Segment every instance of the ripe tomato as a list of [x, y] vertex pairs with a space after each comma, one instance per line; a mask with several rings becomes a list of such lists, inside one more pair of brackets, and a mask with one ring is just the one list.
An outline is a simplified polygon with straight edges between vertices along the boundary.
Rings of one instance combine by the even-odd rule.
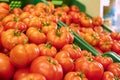
[[103, 21], [102, 17], [98, 16], [94, 16], [93, 18], [92, 16], [92, 22], [93, 26], [98, 26], [102, 25]]
[[120, 40], [120, 33], [116, 32], [111, 32], [110, 35], [112, 39], [116, 40]]
[[115, 77], [113, 73], [109, 71], [105, 71], [103, 75], [102, 80], [120, 80], [116, 78]]
[[55, 57], [55, 56], [57, 53], [57, 49], [55, 47], [48, 43], [44, 44], [40, 44], [38, 45], [41, 57], [42, 56], [48, 56]]
[[107, 70], [113, 73], [116, 77], [120, 78], [120, 63], [111, 63], [107, 68]]
[[84, 73], [80, 72], [68, 72], [65, 76], [63, 80], [88, 80], [85, 75]]
[[9, 15], [5, 17], [2, 21], [3, 27], [4, 25], [5, 30], [10, 29], [17, 29], [22, 31], [26, 31], [28, 27], [27, 25], [20, 20], [19, 16], [18, 16], [14, 14], [9, 14]]
[[33, 73], [39, 73], [46, 77], [46, 80], [62, 80], [63, 75], [63, 71], [61, 66], [56, 59], [55, 59], [51, 57], [45, 56], [41, 56], [33, 60], [32, 64], [30, 66], [30, 71]]
[[6, 16], [9, 14], [10, 7], [7, 3], [3, 2], [1, 2], [0, 5], [0, 10], [1, 8], [0, 13], [0, 20], [1, 20]]
[[18, 30], [12, 29], [8, 29], [10, 30], [7, 30], [3, 32], [2, 33], [1, 38], [1, 42], [4, 48], [9, 49], [7, 50], [11, 50], [15, 45], [20, 44], [25, 44], [23, 43], [27, 42], [28, 39], [26, 35], [20, 31]]
[[38, 44], [45, 43], [47, 40], [47, 38], [45, 34], [39, 29], [34, 27], [31, 27], [27, 29], [26, 34], [27, 35], [30, 42], [33, 43]]
[[71, 7], [70, 5], [70, 10], [76, 12], [80, 12], [80, 10], [76, 5], [72, 5]]
[[29, 68], [20, 68], [16, 70], [13, 77], [13, 80], [21, 80], [22, 78], [30, 73]]
[[81, 57], [87, 57], [94, 58], [94, 57], [91, 52], [89, 52], [86, 50], [81, 50]]
[[101, 50], [104, 52], [111, 51], [111, 46], [112, 48], [113, 41], [110, 36], [106, 35], [102, 36], [101, 36], [99, 41], [98, 46], [100, 49]]
[[80, 25], [84, 27], [92, 27], [92, 19], [86, 16], [85, 17], [81, 17], [80, 20]]
[[80, 25], [78, 24], [71, 23], [69, 26], [72, 30], [78, 34], [80, 34]]
[[96, 57], [95, 55], [95, 60], [103, 65], [104, 69], [106, 70], [109, 64], [113, 63], [113, 61], [111, 57], [103, 56], [97, 55]]
[[30, 13], [34, 12], [34, 6], [36, 5], [32, 4], [28, 4], [24, 6], [23, 9], [24, 12], [30, 12]]
[[57, 23], [53, 22], [44, 22], [42, 27], [42, 31], [46, 34], [53, 29], [56, 30], [57, 28]]
[[17, 16], [21, 15], [23, 11], [21, 8], [15, 8], [11, 10], [11, 13], [16, 15]]
[[[81, 59], [77, 58], [79, 59], [75, 61], [75, 71], [77, 71], [84, 72], [84, 73], [88, 79], [89, 80], [101, 80], [102, 78], [102, 74], [103, 76], [104, 69], [101, 63], [94, 61], [93, 60], [93, 59], [86, 57], [88, 59], [83, 59], [85, 60]], [[98, 73], [100, 74], [95, 74]]]
[[28, 73], [27, 75], [20, 79], [18, 80], [48, 80], [45, 78], [46, 77], [38, 73]]
[[113, 41], [114, 45], [113, 43], [112, 46], [111, 50], [117, 53], [119, 53], [120, 51], [120, 42], [119, 42], [116, 40]]
[[0, 80], [10, 80], [12, 77], [14, 73], [14, 68], [10, 61], [9, 57], [3, 53], [0, 53]]
[[16, 45], [15, 47], [11, 49], [10, 54], [10, 59], [13, 65], [18, 68], [23, 68], [27, 66], [28, 66], [29, 63], [34, 59], [39, 56], [39, 49], [37, 45], [30, 43], [32, 44], [24, 44], [26, 45], [20, 44]]
[[69, 52], [65, 51], [66, 50], [62, 50], [60, 51], [56, 54], [55, 59], [61, 64], [63, 69], [64, 75], [69, 72], [74, 70], [74, 62], [72, 58], [70, 56]]
[[57, 48], [57, 49], [61, 49], [65, 44], [70, 43], [71, 39], [70, 34], [66, 33], [68, 32], [63, 32], [59, 30], [52, 30], [48, 32], [47, 37], [48, 42], [50, 42], [50, 44], [51, 44]]
[[69, 52], [70, 56], [73, 60], [75, 60], [80, 57], [81, 57], [81, 47], [80, 49], [77, 45], [73, 44], [67, 44], [63, 46], [62, 50], [64, 50], [68, 52]]

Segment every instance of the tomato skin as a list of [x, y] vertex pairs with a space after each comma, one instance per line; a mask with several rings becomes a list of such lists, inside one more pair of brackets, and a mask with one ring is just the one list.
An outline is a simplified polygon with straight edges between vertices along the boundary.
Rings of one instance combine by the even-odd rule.
[[46, 77], [47, 80], [62, 80], [63, 75], [63, 71], [61, 66], [56, 59], [55, 59], [51, 57], [45, 56], [41, 56], [39, 57], [34, 60], [33, 61], [31, 65], [30, 66], [30, 71], [33, 73], [39, 73]]
[[68, 72], [65, 76], [63, 80], [88, 80], [85, 75], [84, 73], [78, 72]]
[[0, 80], [2, 79], [3, 80], [9, 80], [13, 77], [15, 69], [14, 68], [10, 61], [9, 57], [3, 53], [0, 53]]
[[76, 12], [80, 12], [80, 10], [76, 5], [72, 5], [71, 7], [70, 5], [70, 10]]
[[117, 53], [119, 53], [120, 51], [120, 42], [119, 42], [115, 40], [113, 41], [114, 45], [113, 43], [112, 46], [111, 50]]
[[15, 45], [20, 44], [24, 44], [24, 41], [25, 43], [28, 39], [26, 35], [20, 31], [14, 29], [10, 29], [8, 30], [7, 30], [3, 32], [2, 33], [1, 38], [1, 42], [4, 48], [9, 49], [7, 50], [11, 50]]
[[[79, 59], [75, 61], [75, 71], [80, 71], [84, 72], [86, 76], [88, 79], [89, 80], [101, 80], [102, 78], [102, 74], [103, 76], [104, 69], [101, 63], [94, 61], [88, 61], [92, 59], [91, 58], [87, 58], [86, 56], [87, 59], [84, 58], [84, 60], [82, 59], [77, 58]], [[100, 74], [95, 74], [98, 73]]]
[[120, 63], [111, 63], [107, 68], [107, 70], [113, 73], [116, 77], [120, 78]]
[[80, 20], [80, 25], [84, 27], [92, 27], [92, 19], [86, 16], [85, 17], [81, 17]]
[[21, 80], [47, 80], [44, 76], [38, 73], [28, 73], [27, 75], [20, 79]]
[[0, 10], [1, 8], [0, 13], [0, 20], [1, 20], [6, 16], [9, 14], [10, 7], [7, 3], [3, 2], [1, 2], [0, 5]]
[[94, 16], [93, 18], [92, 16], [92, 22], [93, 26], [98, 26], [102, 25], [103, 22], [102, 17], [98, 16]]
[[103, 75], [102, 80], [115, 80], [114, 75], [113, 73], [109, 71], [105, 71]]
[[97, 55], [96, 57], [95, 55], [95, 60], [103, 65], [104, 69], [106, 70], [109, 64], [113, 63], [113, 61], [111, 57], [103, 56], [103, 57], [99, 55]]
[[16, 70], [13, 77], [13, 80], [21, 80], [22, 78], [30, 73], [29, 68], [20, 68]]
[[67, 50], [65, 51], [69, 52], [71, 58], [75, 60], [80, 57], [81, 57], [81, 50], [77, 45], [73, 44], [67, 44], [63, 46], [62, 49], [63, 50]]
[[36, 5], [31, 4], [27, 4], [27, 5], [23, 7], [23, 11], [26, 12], [28, 12], [32, 13], [34, 10], [34, 6]]
[[56, 54], [55, 59], [58, 60], [58, 61], [62, 66], [64, 74], [65, 76], [66, 73], [74, 70], [74, 64], [73, 60], [70, 56], [69, 52], [65, 51], [66, 50], [62, 50], [60, 51]]
[[11, 13], [16, 14], [14, 15], [18, 16], [23, 12], [21, 8], [16, 8], [12, 9]]
[[27, 35], [30, 42], [33, 43], [38, 44], [45, 43], [47, 41], [47, 37], [46, 36], [43, 32], [39, 31], [41, 30], [34, 27], [31, 27], [27, 29], [26, 34]]
[[57, 49], [55, 47], [48, 43], [44, 44], [40, 44], [38, 45], [40, 54], [42, 56], [48, 56], [55, 57], [55, 56], [57, 53]]
[[16, 45], [15, 47], [11, 49], [10, 54], [10, 59], [13, 65], [18, 68], [23, 68], [27, 66], [28, 66], [29, 63], [34, 59], [39, 56], [39, 49], [37, 45], [30, 43], [32, 44], [24, 44], [26, 45], [20, 44]]
[[46, 22], [44, 23], [43, 24], [42, 29], [43, 33], [47, 34], [47, 33], [53, 29], [56, 30], [57, 28], [57, 24], [54, 22]]

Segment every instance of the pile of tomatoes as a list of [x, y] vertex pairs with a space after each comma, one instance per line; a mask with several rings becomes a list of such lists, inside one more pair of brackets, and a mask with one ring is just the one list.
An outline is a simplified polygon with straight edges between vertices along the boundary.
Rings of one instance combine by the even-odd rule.
[[[113, 61], [111, 57], [103, 56], [100, 55], [94, 56], [89, 52], [85, 50], [80, 50], [82, 49], [76, 45], [78, 44], [74, 44], [74, 37], [70, 31], [70, 27], [83, 38], [87, 41], [92, 45], [96, 47], [99, 51], [104, 52], [111, 50], [115, 51], [119, 54], [120, 50], [119, 49], [120, 45], [119, 41], [120, 37], [119, 36], [120, 34], [115, 32], [109, 33], [103, 30], [100, 26], [102, 23], [102, 18], [98, 17], [95, 17], [91, 18], [87, 17], [85, 13], [80, 11], [77, 6], [73, 5], [69, 7], [67, 6], [58, 7], [56, 8], [53, 3], [49, 2], [49, 6], [43, 3], [37, 3], [36, 5], [32, 4], [27, 4], [27, 5], [22, 8], [24, 9], [17, 8], [11, 9], [9, 5], [7, 3], [1, 2], [0, 5], [0, 60], [0, 80], [119, 80], [120, 78], [120, 63], [114, 62]], [[59, 19], [68, 25], [70, 26], [68, 27], [63, 27], [59, 28], [57, 24], [58, 20]]]

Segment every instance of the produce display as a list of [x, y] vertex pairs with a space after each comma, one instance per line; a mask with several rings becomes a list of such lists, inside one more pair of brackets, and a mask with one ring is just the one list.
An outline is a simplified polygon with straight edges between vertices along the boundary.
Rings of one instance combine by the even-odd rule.
[[[112, 57], [107, 56], [107, 54], [103, 55], [100, 54], [103, 54], [109, 51], [113, 51], [120, 55], [120, 33], [112, 32], [110, 33], [104, 30], [101, 26], [103, 22], [102, 18], [98, 16], [93, 16], [93, 18], [88, 17], [84, 12], [80, 11], [80, 10], [76, 5], [68, 6], [67, 5], [61, 6], [56, 7], [52, 2], [48, 1], [48, 6], [44, 3], [40, 2], [36, 4], [28, 4], [26, 5], [22, 8], [12, 8], [8, 3], [2, 2], [0, 4], [0, 60], [0, 80], [120, 80], [120, 63], [119, 61], [115, 61]], [[85, 44], [87, 48], [92, 49], [89, 44], [88, 46], [83, 40], [83, 39], [91, 45], [97, 49], [95, 57], [90, 51], [83, 49], [83, 48]], [[61, 22], [63, 22], [68, 26], [66, 26]], [[84, 44], [79, 44], [80, 42]], [[118, 55], [117, 58], [120, 58]], [[82, 39], [80, 37], [84, 38]], [[81, 47], [79, 46], [82, 45]]]

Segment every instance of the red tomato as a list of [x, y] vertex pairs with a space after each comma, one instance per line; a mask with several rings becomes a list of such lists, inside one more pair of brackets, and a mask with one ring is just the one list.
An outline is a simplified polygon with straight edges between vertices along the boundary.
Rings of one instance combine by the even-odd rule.
[[44, 76], [38, 73], [28, 73], [27, 75], [20, 79], [21, 80], [47, 80]]
[[13, 77], [13, 80], [21, 80], [22, 78], [30, 73], [29, 68], [20, 68], [16, 70]]
[[9, 57], [4, 54], [5, 53], [0, 53], [0, 80], [10, 80], [13, 76], [14, 72], [14, 68], [10, 61]]
[[47, 37], [46, 36], [41, 30], [34, 27], [31, 27], [27, 29], [26, 34], [28, 36], [29, 42], [37, 44], [45, 43], [47, 41]]
[[23, 68], [27, 66], [28, 66], [29, 63], [34, 59], [39, 56], [39, 49], [37, 45], [30, 43], [32, 44], [24, 44], [26, 45], [20, 44], [16, 45], [15, 47], [11, 49], [10, 54], [10, 59], [13, 65], [18, 68]]
[[42, 27], [42, 31], [46, 34], [53, 29], [56, 30], [57, 28], [57, 23], [53, 22], [44, 22]]
[[68, 72], [65, 76], [63, 80], [88, 80], [85, 75], [84, 73], [80, 72]]
[[80, 34], [80, 25], [78, 24], [71, 23], [69, 26], [72, 30], [78, 34]]
[[93, 18], [92, 16], [92, 22], [93, 26], [98, 26], [102, 25], [103, 21], [102, 17], [98, 16], [94, 16]]
[[21, 15], [22, 11], [23, 12], [21, 8], [15, 8], [13, 9], [12, 9], [11, 13], [16, 15], [17, 16]]
[[80, 49], [77, 45], [73, 44], [67, 44], [63, 46], [62, 50], [64, 50], [68, 52], [69, 52], [70, 56], [73, 60], [75, 60], [80, 57], [81, 57], [81, 47]]
[[18, 16], [14, 14], [11, 14], [7, 16], [2, 20], [3, 27], [4, 25], [5, 30], [10, 29], [17, 29], [22, 31], [26, 31], [28, 27], [27, 25], [20, 20], [19, 16]]
[[24, 6], [23, 9], [24, 12], [30, 12], [30, 13], [34, 12], [34, 6], [36, 6], [32, 4], [28, 4]]
[[41, 56], [39, 57], [34, 60], [33, 61], [31, 65], [30, 66], [30, 71], [34, 73], [39, 73], [46, 77], [46, 80], [62, 80], [63, 75], [63, 71], [61, 66], [56, 59], [55, 59], [51, 57], [45, 56]]
[[72, 5], [70, 8], [70, 10], [76, 12], [80, 12], [80, 10], [76, 5]]
[[92, 27], [92, 19], [86, 16], [85, 17], [81, 17], [80, 20], [80, 25], [84, 27]]
[[120, 79], [115, 79], [115, 77], [113, 73], [109, 71], [105, 71], [103, 75], [102, 80], [118, 80]]
[[111, 57], [103, 56], [97, 55], [96, 57], [95, 55], [95, 60], [103, 65], [104, 69], [106, 70], [109, 64], [113, 63], [113, 61]]
[[2, 33], [1, 38], [1, 42], [4, 48], [8, 49], [6, 50], [11, 50], [15, 45], [20, 44], [24, 44], [26, 41], [26, 44], [28, 39], [27, 36], [25, 34], [18, 30], [10, 29], [8, 30], [7, 30], [3, 32]]
[[116, 77], [120, 78], [120, 63], [111, 63], [107, 68], [107, 70], [113, 73]]
[[64, 74], [68, 73], [69, 72], [74, 70], [74, 62], [72, 58], [70, 56], [69, 52], [65, 51], [66, 50], [62, 50], [56, 54], [55, 58], [62, 66]]
[[6, 16], [9, 14], [10, 7], [7, 3], [3, 2], [1, 2], [0, 5], [0, 10], [1, 8], [0, 13], [0, 20], [1, 20]]
[[116, 40], [120, 40], [120, 33], [115, 32], [111, 32], [110, 35], [112, 39]]
[[48, 43], [44, 44], [40, 44], [38, 45], [41, 57], [42, 56], [48, 56], [55, 57], [55, 56], [57, 53], [57, 49], [55, 47]]
[[[88, 79], [89, 80], [101, 80], [102, 78], [102, 74], [103, 76], [104, 69], [101, 63], [94, 61], [90, 58], [86, 57], [87, 59], [86, 60], [84, 59], [85, 60], [81, 59], [77, 58], [79, 59], [75, 61], [75, 71], [77, 71], [84, 72], [86, 76]], [[100, 74], [95, 74], [98, 73]]]
[[100, 49], [101, 50], [104, 52], [111, 51], [112, 46], [113, 42], [113, 41], [110, 36], [106, 35], [102, 36], [101, 36], [99, 41], [98, 46]]
[[117, 53], [120, 52], [120, 43], [117, 41], [113, 41], [114, 45], [113, 43], [112, 46], [111, 50]]

